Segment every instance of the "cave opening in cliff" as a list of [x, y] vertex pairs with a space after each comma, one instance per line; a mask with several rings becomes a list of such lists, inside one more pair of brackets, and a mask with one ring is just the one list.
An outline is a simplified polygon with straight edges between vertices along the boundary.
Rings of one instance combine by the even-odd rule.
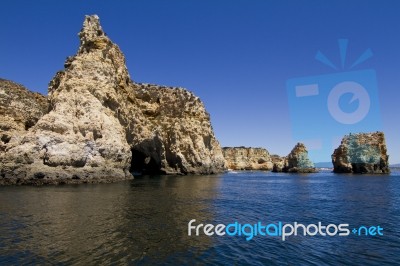
[[132, 155], [131, 166], [130, 170], [132, 173], [149, 174], [164, 174], [164, 173], [161, 169], [161, 165], [152, 157], [141, 151], [136, 149], [132, 149]]
[[4, 144], [8, 144], [11, 139], [11, 137], [7, 135], [6, 136], [5, 134], [1, 136], [1, 142], [2, 140]]

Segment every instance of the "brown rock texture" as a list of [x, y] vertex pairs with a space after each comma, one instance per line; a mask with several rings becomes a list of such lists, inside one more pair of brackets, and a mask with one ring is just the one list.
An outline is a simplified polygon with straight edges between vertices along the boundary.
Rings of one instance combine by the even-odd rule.
[[313, 163], [309, 160], [308, 155], [308, 151], [303, 143], [297, 143], [288, 156], [281, 159], [274, 163], [273, 170], [274, 172], [278, 172], [301, 173], [312, 173], [317, 172], [316, 168], [315, 168]]
[[[136, 101], [139, 110], [132, 109], [132, 113], [127, 116], [132, 124], [127, 127], [134, 129], [127, 134], [128, 142], [131, 146], [134, 154], [133, 161], [134, 170], [152, 173], [157, 172], [171, 174], [209, 174], [223, 172], [226, 168], [221, 148], [213, 133], [209, 115], [200, 99], [192, 93], [182, 88], [175, 88], [144, 84], [133, 84], [133, 89]], [[136, 116], [140, 112], [142, 116]]]
[[383, 174], [390, 173], [387, 151], [384, 133], [382, 132], [376, 132], [374, 133], [365, 133], [351, 134], [344, 136], [339, 147], [334, 152], [332, 155], [332, 162], [334, 166], [334, 172], [339, 173], [377, 174]]
[[271, 160], [273, 165], [272, 172], [282, 172], [284, 167], [285, 167], [286, 163], [286, 157], [282, 157], [278, 155], [271, 155]]
[[117, 45], [111, 42], [102, 29], [97, 15], [85, 17], [83, 28], [79, 34], [80, 46], [76, 55], [66, 59], [64, 70], [57, 73], [49, 85], [49, 105], [48, 112], [23, 134], [8, 143], [6, 149], [0, 153], [0, 183], [32, 183], [36, 184], [53, 183], [107, 182], [133, 178], [129, 170], [152, 173], [181, 174], [207, 174], [221, 172], [226, 168], [220, 145], [214, 136], [209, 117], [200, 99], [184, 89], [136, 83], [131, 80], [125, 64], [125, 58]]
[[47, 113], [48, 105], [46, 97], [38, 93], [34, 93], [29, 91], [22, 85], [4, 79], [0, 79], [0, 150], [5, 150], [7, 145], [13, 137], [14, 139], [22, 134], [30, 128], [46, 113]]
[[223, 152], [226, 162], [228, 169], [235, 170], [271, 170], [273, 165], [271, 161], [271, 158], [269, 153], [266, 149], [262, 148], [238, 147], [224, 147]]

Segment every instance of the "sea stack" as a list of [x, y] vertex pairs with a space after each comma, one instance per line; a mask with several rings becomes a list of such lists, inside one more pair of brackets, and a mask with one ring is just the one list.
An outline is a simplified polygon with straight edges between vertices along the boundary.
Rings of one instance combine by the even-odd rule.
[[335, 173], [346, 173], [369, 174], [385, 174], [390, 173], [387, 151], [384, 133], [382, 132], [377, 132], [373, 133], [365, 133], [351, 134], [344, 136], [339, 147], [334, 152], [332, 155], [332, 161]]
[[223, 147], [223, 154], [225, 158], [228, 169], [235, 170], [271, 170], [273, 166], [269, 152], [266, 149], [262, 148], [238, 147]]
[[[2, 128], [2, 136], [9, 136], [2, 140], [0, 152], [0, 184], [29, 183], [36, 184], [57, 183], [106, 182], [133, 178], [131, 171], [167, 174], [206, 174], [217, 173], [225, 170], [225, 163], [221, 148], [213, 133], [209, 116], [199, 98], [185, 89], [135, 83], [131, 79], [125, 64], [125, 58], [118, 46], [111, 41], [104, 32], [96, 15], [85, 17], [83, 27], [79, 34], [80, 46], [76, 55], [66, 59], [64, 70], [57, 73], [49, 85], [47, 103], [38, 95], [36, 107], [32, 108], [38, 112], [25, 129], [20, 130], [18, 134], [4, 132], [8, 128]], [[22, 110], [30, 105], [30, 101], [19, 101]], [[5, 94], [13, 95], [16, 91], [10, 88]], [[6, 105], [2, 109], [11, 110], [12, 106]]]
[[274, 163], [273, 171], [276, 172], [299, 173], [313, 173], [317, 171], [313, 164], [308, 157], [308, 151], [303, 143], [297, 143], [289, 154], [289, 155]]

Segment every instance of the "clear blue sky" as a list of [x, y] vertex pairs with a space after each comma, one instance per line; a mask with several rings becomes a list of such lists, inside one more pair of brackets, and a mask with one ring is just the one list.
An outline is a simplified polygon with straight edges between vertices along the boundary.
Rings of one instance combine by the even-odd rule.
[[[338, 73], [347, 70], [333, 70], [314, 59], [318, 49], [337, 65], [341, 65], [337, 40], [341, 38], [349, 39], [346, 62], [354, 62], [368, 47], [374, 52], [372, 57], [352, 70], [374, 69], [377, 75], [382, 129], [386, 134], [391, 163], [400, 163], [400, 126], [398, 115], [400, 111], [400, 1], [291, 1], [241, 0], [233, 1], [204, 0], [87, 1], [34, 1], [2, 0], [0, 14], [0, 77], [21, 83], [32, 90], [47, 94], [47, 85], [57, 71], [62, 69], [65, 58], [76, 53], [79, 43], [77, 32], [81, 30], [84, 14], [99, 14], [103, 28], [113, 41], [117, 43], [125, 54], [129, 71], [133, 81], [185, 87], [201, 97], [211, 115], [214, 130], [222, 146], [259, 146], [267, 148], [271, 153], [287, 155], [295, 143], [292, 134], [294, 126], [290, 117], [286, 81], [293, 78]], [[318, 109], [312, 111], [307, 119], [310, 128], [327, 127], [324, 123], [318, 122]], [[316, 161], [329, 161], [331, 158], [312, 158]]]

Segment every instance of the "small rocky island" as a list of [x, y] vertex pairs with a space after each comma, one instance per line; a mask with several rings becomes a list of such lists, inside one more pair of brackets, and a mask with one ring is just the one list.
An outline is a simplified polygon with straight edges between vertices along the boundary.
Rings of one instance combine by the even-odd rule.
[[269, 153], [266, 149], [262, 148], [255, 148], [245, 147], [223, 147], [223, 154], [225, 158], [228, 169], [233, 170], [272, 170], [273, 164]]
[[373, 133], [365, 133], [351, 134], [344, 136], [339, 147], [334, 152], [332, 155], [332, 161], [335, 173], [346, 173], [369, 174], [385, 174], [390, 173], [387, 151], [384, 133], [382, 132], [377, 132]]
[[39, 184], [108, 182], [133, 178], [131, 171], [160, 174], [209, 174], [223, 172], [226, 168], [221, 148], [213, 133], [209, 115], [200, 99], [192, 93], [182, 88], [135, 83], [131, 79], [125, 64], [125, 58], [118, 46], [109, 39], [100, 25], [98, 16], [94, 15], [85, 17], [83, 27], [79, 34], [80, 46], [76, 55], [68, 57], [64, 65], [65, 69], [57, 73], [49, 85], [47, 98], [39, 94], [30, 92], [21, 86], [9, 81], [1, 80], [0, 85], [1, 116], [0, 121], [0, 184]]
[[230, 170], [263, 170], [276, 172], [299, 173], [313, 173], [317, 171], [313, 164], [308, 157], [308, 152], [304, 144], [298, 143], [292, 150], [289, 155], [285, 157], [281, 157], [277, 155], [270, 155], [267, 149], [262, 148], [240, 147], [224, 147], [223, 152], [226, 162], [226, 164]]
[[314, 165], [308, 157], [308, 151], [303, 143], [297, 143], [288, 156], [281, 159], [274, 163], [273, 168], [273, 172], [299, 173], [313, 173], [317, 172], [317, 171]]

